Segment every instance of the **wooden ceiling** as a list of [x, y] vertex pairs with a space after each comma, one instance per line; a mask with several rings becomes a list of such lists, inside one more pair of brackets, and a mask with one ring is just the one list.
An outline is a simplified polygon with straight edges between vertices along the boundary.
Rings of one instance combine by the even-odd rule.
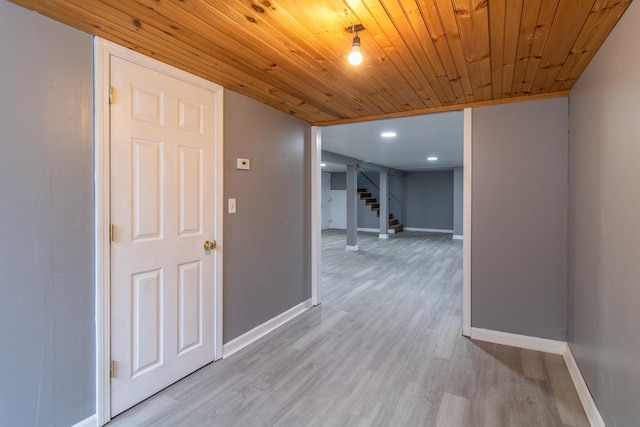
[[[77, 28], [141, 52], [315, 124], [330, 124], [457, 109], [465, 106], [507, 102], [515, 100], [566, 95], [632, 0], [238, 0], [11, 0], [19, 4]], [[366, 29], [359, 32], [364, 60], [360, 66], [352, 66], [347, 61], [353, 36], [346, 28], [361, 23]]]

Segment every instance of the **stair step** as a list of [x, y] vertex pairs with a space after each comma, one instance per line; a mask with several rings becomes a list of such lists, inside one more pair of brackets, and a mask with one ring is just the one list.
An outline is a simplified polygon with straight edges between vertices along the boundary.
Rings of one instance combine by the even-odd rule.
[[[366, 205], [369, 206], [372, 211], [375, 212], [377, 217], [381, 216], [380, 215], [380, 204], [377, 199], [365, 188], [358, 188], [357, 191], [359, 196], [361, 200], [364, 200]], [[398, 219], [394, 218], [394, 214], [388, 213], [388, 229], [394, 233], [397, 233], [403, 231], [403, 226]]]
[[401, 224], [397, 224], [389, 227], [389, 228], [393, 229], [395, 233], [397, 233], [403, 231], [403, 225]]

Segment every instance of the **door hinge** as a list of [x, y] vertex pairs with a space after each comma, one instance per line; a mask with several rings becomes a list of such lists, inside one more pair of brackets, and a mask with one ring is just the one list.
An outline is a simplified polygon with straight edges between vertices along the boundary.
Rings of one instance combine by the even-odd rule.
[[112, 223], [109, 228], [109, 241], [112, 242], [114, 241], [115, 229], [115, 227]]
[[109, 104], [114, 104], [115, 100], [114, 94], [114, 90], [113, 86], [110, 86], [109, 89]]
[[110, 362], [110, 367], [109, 372], [110, 378], [115, 378], [115, 362], [116, 361], [112, 360]]

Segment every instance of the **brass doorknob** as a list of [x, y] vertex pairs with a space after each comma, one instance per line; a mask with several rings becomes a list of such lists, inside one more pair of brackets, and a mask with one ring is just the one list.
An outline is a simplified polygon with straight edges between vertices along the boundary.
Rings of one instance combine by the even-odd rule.
[[208, 241], [208, 240], [204, 242], [204, 250], [206, 251], [210, 251], [216, 248], [216, 241]]

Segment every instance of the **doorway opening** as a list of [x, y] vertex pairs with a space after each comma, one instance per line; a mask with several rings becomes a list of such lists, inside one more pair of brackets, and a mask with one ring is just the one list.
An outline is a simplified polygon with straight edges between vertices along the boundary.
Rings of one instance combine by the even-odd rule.
[[[356, 148], [349, 157], [350, 152], [335, 153], [328, 151], [338, 146], [347, 146], [355, 135], [362, 135], [363, 130], [351, 124], [352, 129], [345, 131], [345, 135], [334, 144], [327, 142], [327, 137], [334, 137], [328, 128], [312, 127], [312, 154], [312, 185], [315, 189], [315, 196], [312, 200], [312, 211], [316, 217], [317, 226], [312, 226], [312, 250], [313, 254], [312, 265], [312, 293], [321, 295], [322, 281], [321, 271], [322, 263], [321, 257], [322, 245], [322, 222], [331, 224], [335, 228], [336, 220], [332, 218], [323, 220], [321, 213], [326, 212], [333, 216], [338, 212], [347, 210], [342, 206], [322, 207], [323, 175], [329, 173], [332, 178], [343, 172], [344, 162], [353, 161], [361, 168], [371, 165], [382, 166], [374, 162], [366, 151], [384, 151], [384, 146], [377, 144], [361, 144], [364, 151], [358, 152]], [[460, 151], [457, 162], [451, 163], [445, 167], [433, 168], [437, 171], [458, 168], [457, 183], [461, 188], [460, 200], [459, 223], [456, 228], [460, 230], [459, 235], [453, 230], [432, 229], [428, 226], [418, 227], [411, 227], [411, 214], [402, 213], [401, 218], [410, 218], [406, 226], [411, 231], [450, 231], [453, 237], [462, 239], [463, 265], [462, 334], [469, 337], [471, 329], [471, 171], [471, 138], [472, 110], [468, 108], [455, 114], [458, 114], [457, 128]], [[346, 193], [346, 189], [339, 189], [331, 182], [328, 199], [333, 202], [337, 201], [342, 204], [341, 195], [332, 191], [341, 191]], [[383, 120], [375, 124], [379, 136], [381, 131], [391, 124], [389, 120]], [[390, 142], [386, 149], [389, 152], [399, 152]], [[425, 161], [429, 158], [433, 155], [424, 155]], [[434, 119], [438, 114], [426, 116]], [[325, 177], [325, 189], [329, 179]], [[341, 224], [341, 213], [337, 222]], [[400, 196], [406, 199], [407, 193]]]

